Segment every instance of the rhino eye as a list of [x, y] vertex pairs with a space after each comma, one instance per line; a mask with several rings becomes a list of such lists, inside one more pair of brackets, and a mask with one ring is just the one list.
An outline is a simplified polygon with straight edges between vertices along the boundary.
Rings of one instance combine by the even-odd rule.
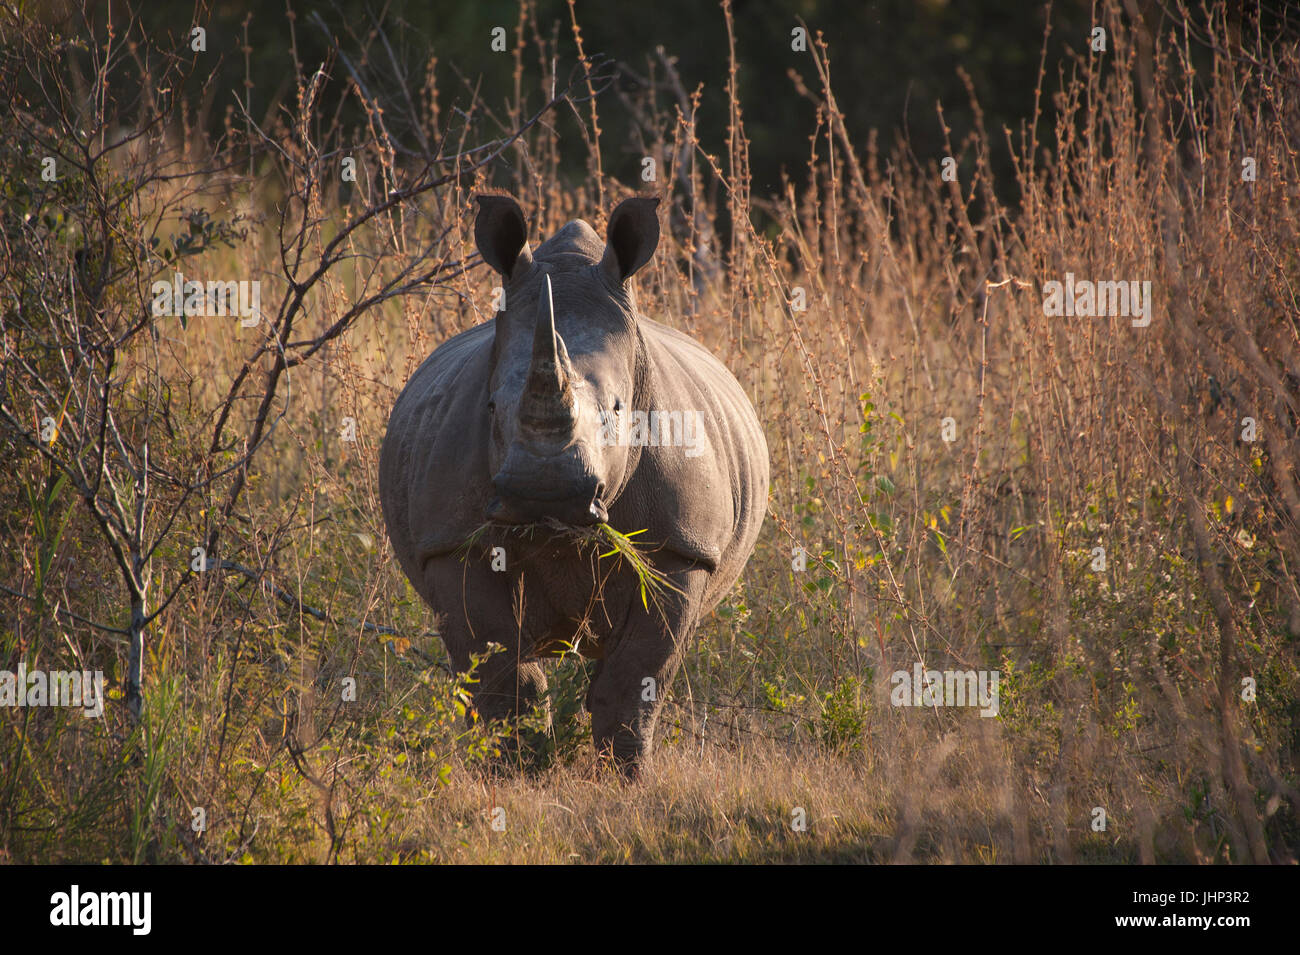
[[623, 410], [623, 405], [620, 398], [616, 398], [614, 402], [613, 409], [614, 412], [617, 413]]
[[496, 408], [496, 404], [493, 400], [489, 400], [487, 404], [487, 409], [490, 415], [491, 414], [495, 413]]

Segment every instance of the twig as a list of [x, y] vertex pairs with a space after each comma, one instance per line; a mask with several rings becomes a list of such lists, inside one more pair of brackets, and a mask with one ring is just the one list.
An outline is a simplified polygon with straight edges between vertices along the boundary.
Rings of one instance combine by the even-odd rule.
[[[320, 621], [336, 625], [360, 627], [364, 631], [393, 636], [402, 636], [402, 632], [394, 628], [351, 618], [341, 621], [337, 620], [324, 611], [304, 603], [301, 598], [283, 589], [266, 579], [266, 575], [230, 560], [223, 559], [216, 564], [219, 569], [235, 571], [268, 590], [292, 609], [310, 616]], [[438, 631], [429, 631], [423, 636], [438, 636]]]
[[[106, 632], [127, 636], [130, 632], [126, 629], [110, 627], [93, 621], [67, 610], [62, 609], [57, 606], [53, 608], [55, 613], [64, 615], [76, 621]], [[37, 602], [38, 598], [29, 595], [0, 584], [0, 590], [17, 597], [33, 602]]]

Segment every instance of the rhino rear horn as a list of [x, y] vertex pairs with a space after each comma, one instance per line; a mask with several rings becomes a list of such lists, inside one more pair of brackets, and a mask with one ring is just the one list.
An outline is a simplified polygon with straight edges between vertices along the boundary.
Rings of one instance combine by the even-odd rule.
[[660, 228], [656, 209], [660, 199], [656, 197], [632, 197], [621, 202], [611, 213], [607, 229], [607, 246], [600, 266], [609, 279], [616, 284], [621, 284], [650, 260], [656, 250], [660, 234]]
[[527, 225], [522, 210], [514, 198], [507, 196], [484, 194], [476, 196], [480, 209], [475, 220], [475, 238], [477, 247], [484, 261], [505, 278], [509, 279], [519, 270], [531, 264], [532, 256], [527, 244]]
[[553, 302], [550, 275], [544, 277], [543, 294], [539, 296], [539, 303], [531, 361], [519, 411], [519, 420], [522, 428], [535, 434], [564, 434], [571, 430], [574, 420], [572, 412], [574, 402], [567, 371], [567, 352], [555, 328]]

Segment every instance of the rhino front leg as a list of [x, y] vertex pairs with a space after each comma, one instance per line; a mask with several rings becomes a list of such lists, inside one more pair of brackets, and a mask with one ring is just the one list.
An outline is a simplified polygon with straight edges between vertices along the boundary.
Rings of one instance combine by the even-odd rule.
[[480, 664], [476, 672], [478, 682], [470, 687], [474, 707], [483, 719], [515, 719], [541, 701], [546, 717], [546, 730], [551, 726], [546, 677], [540, 664], [531, 658], [532, 640], [527, 629], [514, 617], [514, 584], [503, 575], [481, 569], [457, 560], [438, 560], [430, 563], [426, 571], [426, 583], [433, 597], [430, 603], [440, 611], [442, 636], [455, 670], [460, 674], [469, 670], [471, 654], [485, 654], [491, 641], [506, 647]]
[[[708, 573], [696, 564], [672, 558], [655, 563], [683, 593], [666, 590], [659, 595], [659, 608], [651, 601], [648, 615], [640, 603], [639, 588], [632, 600], [635, 605], [621, 631], [615, 635], [593, 679], [587, 699], [592, 718], [593, 737], [598, 754], [611, 757], [622, 772], [631, 777], [636, 776], [652, 752], [656, 724], [668, 689], [680, 664], [684, 647], [696, 628]], [[670, 569], [674, 560], [679, 567], [674, 573]]]
[[545, 715], [545, 729], [549, 731], [551, 719], [547, 694], [548, 684], [544, 671], [538, 662], [517, 659], [514, 651], [508, 648], [505, 652], [495, 655], [479, 667], [478, 674], [480, 682], [473, 689], [472, 696], [475, 708], [483, 719], [514, 719], [530, 710], [540, 701]]

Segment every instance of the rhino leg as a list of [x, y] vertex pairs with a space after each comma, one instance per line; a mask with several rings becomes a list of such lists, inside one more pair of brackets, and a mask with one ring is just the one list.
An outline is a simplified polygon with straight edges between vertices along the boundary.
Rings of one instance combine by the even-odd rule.
[[475, 707], [484, 719], [513, 719], [530, 710], [540, 701], [545, 715], [545, 728], [548, 732], [552, 726], [545, 672], [537, 661], [517, 660], [514, 653], [508, 650], [481, 665], [478, 672], [480, 680], [472, 695]]
[[708, 573], [697, 564], [670, 556], [654, 562], [683, 593], [667, 590], [659, 595], [659, 610], [651, 601], [649, 615], [642, 607], [637, 587], [630, 599], [632, 608], [622, 627], [609, 639], [609, 648], [599, 664], [587, 696], [587, 707], [592, 716], [592, 730], [597, 753], [611, 758], [624, 774], [634, 778], [652, 752], [656, 724], [668, 689], [681, 661], [682, 653], [697, 624]]
[[541, 701], [548, 731], [551, 719], [546, 677], [540, 664], [532, 658], [533, 638], [526, 622], [522, 624], [515, 619], [515, 582], [507, 575], [487, 571], [459, 559], [431, 560], [426, 568], [426, 596], [441, 618], [441, 634], [456, 672], [468, 671], [471, 654], [485, 653], [489, 642], [499, 643], [506, 649], [489, 657], [476, 671], [479, 682], [470, 687], [474, 706], [482, 719], [515, 719]]

